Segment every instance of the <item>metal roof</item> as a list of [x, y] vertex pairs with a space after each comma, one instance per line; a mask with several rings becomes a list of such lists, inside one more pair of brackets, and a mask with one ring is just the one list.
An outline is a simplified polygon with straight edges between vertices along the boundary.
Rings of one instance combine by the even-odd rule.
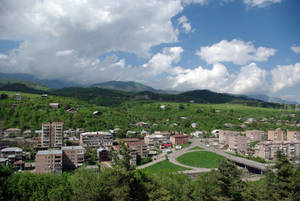
[[22, 149], [17, 147], [7, 147], [9, 148], [5, 148], [0, 151], [2, 152], [22, 152]]

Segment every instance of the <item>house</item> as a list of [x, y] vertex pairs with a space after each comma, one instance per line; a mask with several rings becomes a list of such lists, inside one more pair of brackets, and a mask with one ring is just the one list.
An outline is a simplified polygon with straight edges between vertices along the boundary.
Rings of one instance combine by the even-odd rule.
[[204, 133], [203, 131], [194, 131], [196, 132], [192, 132], [191, 135], [198, 138], [202, 136]]
[[137, 122], [135, 125], [139, 127], [149, 127], [149, 124], [145, 122]]
[[16, 93], [14, 96], [14, 100], [21, 101], [22, 100], [22, 96], [20, 94]]
[[1, 99], [8, 99], [8, 95], [6, 94], [1, 94]]
[[93, 114], [95, 116], [101, 116], [102, 114], [102, 112], [96, 111], [94, 111]]
[[98, 150], [97, 148], [97, 155], [99, 162], [107, 161], [111, 160], [109, 158], [109, 151], [107, 149], [103, 148], [99, 148]]
[[69, 108], [71, 109], [69, 109], [65, 111], [73, 114], [76, 114], [77, 112], [77, 110], [73, 108]]
[[191, 126], [193, 128], [197, 128], [198, 124], [196, 123], [192, 123]]
[[21, 133], [21, 129], [17, 128], [9, 128], [4, 131], [4, 136], [9, 136], [9, 134], [12, 134], [17, 135]]
[[59, 107], [59, 103], [50, 103], [49, 106], [53, 109], [57, 109]]
[[174, 145], [187, 144], [189, 141], [189, 137], [185, 134], [174, 134], [176, 135], [172, 135], [170, 138], [171, 143]]
[[167, 144], [162, 144], [160, 145], [160, 149], [166, 149], [166, 148], [170, 149], [172, 146], [173, 145], [169, 143]]
[[7, 147], [9, 148], [5, 148], [0, 151], [1, 152], [1, 156], [2, 158], [6, 158], [10, 161], [12, 162], [20, 160], [22, 160], [22, 154], [23, 150], [21, 148], [15, 147]]
[[41, 97], [43, 98], [47, 98], [48, 96], [48, 94], [42, 94]]

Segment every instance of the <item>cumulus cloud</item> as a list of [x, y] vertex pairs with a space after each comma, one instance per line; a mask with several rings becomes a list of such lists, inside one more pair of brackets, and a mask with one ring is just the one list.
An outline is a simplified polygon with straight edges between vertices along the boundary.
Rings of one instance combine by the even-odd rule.
[[183, 10], [180, 0], [167, 0], [163, 1], [157, 0], [150, 1], [146, 0], [127, 0], [105, 1], [86, 0], [86, 1], [61, 0], [45, 1], [29, 0], [25, 2], [16, 0], [2, 0], [0, 10], [0, 39], [26, 41], [43, 41], [46, 48], [52, 48], [58, 50], [64, 50], [75, 49], [80, 55], [91, 56], [97, 56], [100, 54], [112, 51], [121, 51], [133, 53], [143, 57], [150, 56], [149, 51], [151, 47], [163, 43], [170, 43], [177, 42], [177, 33], [172, 24], [171, 19]]
[[178, 18], [178, 23], [182, 28], [183, 29], [184, 29], [186, 33], [189, 33], [190, 32], [192, 28], [190, 22], [189, 24], [188, 20], [186, 16], [180, 16], [182, 17]]
[[271, 70], [272, 79], [272, 83], [273, 87], [271, 91], [276, 92], [284, 88], [293, 86], [298, 83], [300, 83], [300, 63], [296, 63], [295, 65], [289, 65], [277, 66], [275, 69]]
[[9, 57], [7, 55], [1, 54], [0, 55], [0, 59], [7, 59]]
[[171, 73], [174, 75], [168, 78], [169, 85], [170, 83], [170, 88], [185, 89], [209, 89], [213, 90], [218, 91], [222, 90], [222, 87], [227, 84], [229, 78], [229, 74], [226, 67], [224, 65], [220, 64], [214, 64], [212, 69], [204, 69], [204, 68], [200, 66], [194, 69], [185, 69], [178, 67], [174, 68]]
[[250, 65], [244, 66], [240, 69], [240, 71], [233, 80], [232, 84], [230, 84], [226, 91], [237, 94], [252, 94], [265, 93], [269, 92], [269, 85], [266, 80], [267, 72], [264, 70], [258, 67], [255, 63], [251, 63]]
[[300, 54], [300, 46], [296, 46], [295, 45], [291, 46], [291, 49], [294, 53], [299, 54]]
[[250, 6], [253, 7], [258, 7], [260, 8], [268, 6], [275, 3], [279, 3], [283, 0], [244, 0], [244, 2], [245, 4]]
[[252, 42], [246, 42], [237, 39], [233, 39], [232, 41], [223, 40], [218, 43], [214, 44], [210, 46], [201, 47], [195, 54], [199, 56], [207, 62], [207, 63], [212, 64], [222, 62], [231, 62], [235, 64], [242, 65], [247, 63], [251, 61], [267, 61], [271, 55], [272, 57], [276, 52], [276, 50], [272, 48], [261, 47], [255, 48]]
[[59, 51], [56, 51], [55, 55], [58, 56], [65, 56], [70, 55], [74, 53], [74, 50], [63, 50]]
[[182, 0], [184, 4], [193, 4], [191, 3], [203, 4], [207, 3], [207, 0]]

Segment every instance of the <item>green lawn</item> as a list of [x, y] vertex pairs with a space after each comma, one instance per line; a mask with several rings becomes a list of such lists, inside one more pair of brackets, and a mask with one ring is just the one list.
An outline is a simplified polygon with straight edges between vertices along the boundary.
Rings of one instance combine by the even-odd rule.
[[197, 146], [195, 147], [194, 147], [188, 150], [203, 150], [203, 148]]
[[191, 170], [188, 168], [182, 167], [174, 164], [166, 160], [163, 161], [158, 163], [157, 163], [142, 170], [147, 171], [154, 173], [157, 172], [173, 172], [178, 171]]
[[190, 146], [191, 144], [191, 142], [190, 142], [186, 144], [181, 144], [180, 147], [181, 145], [182, 149]]
[[198, 152], [190, 152], [183, 155], [177, 158], [176, 160], [181, 163], [187, 165], [195, 167], [204, 168], [216, 168], [219, 166], [219, 162], [223, 159], [225, 159], [224, 157], [211, 152], [205, 151], [200, 151]]

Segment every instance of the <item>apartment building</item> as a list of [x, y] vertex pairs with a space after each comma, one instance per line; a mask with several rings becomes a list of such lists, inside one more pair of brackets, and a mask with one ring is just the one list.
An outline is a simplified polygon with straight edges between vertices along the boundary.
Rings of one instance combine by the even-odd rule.
[[285, 140], [286, 136], [285, 137], [285, 133], [284, 131], [280, 129], [275, 129], [277, 130], [269, 130], [268, 133], [268, 140], [273, 141], [281, 141], [281, 142]]
[[124, 139], [120, 139], [120, 141], [127, 145], [132, 155], [136, 154], [138, 157], [139, 158], [144, 158], [148, 156], [149, 151], [147, 146], [144, 142], [137, 138], [122, 138]]
[[300, 142], [284, 141], [283, 142], [277, 141], [266, 141], [258, 144], [259, 148], [257, 152], [254, 154], [257, 156], [263, 158], [267, 160], [274, 160], [276, 157], [277, 151], [280, 150], [290, 159], [298, 160], [299, 162], [300, 158]]
[[44, 151], [38, 151], [37, 155], [36, 153], [35, 164], [35, 172], [40, 173], [58, 173], [62, 172], [63, 162], [63, 155], [62, 150], [48, 150]]
[[84, 157], [85, 149], [81, 146], [64, 146], [66, 147], [62, 147], [63, 161], [63, 168], [66, 169], [75, 169], [81, 166], [84, 162]]
[[108, 147], [112, 146], [113, 138], [112, 139], [112, 134], [108, 132], [96, 131], [98, 132], [89, 132], [81, 133], [80, 136], [80, 145], [84, 147], [96, 148], [103, 147]]
[[239, 133], [235, 131], [224, 130], [220, 130], [219, 133], [219, 143], [226, 144], [228, 144], [228, 136], [238, 135]]
[[62, 122], [56, 122], [48, 123], [48, 122], [42, 124], [41, 144], [41, 147], [61, 147], [63, 144], [63, 127], [64, 123]]
[[9, 148], [5, 148], [0, 151], [1, 155], [1, 158], [5, 158], [9, 160], [10, 162], [19, 161], [17, 160], [22, 160], [22, 154], [23, 150], [21, 148], [15, 147], [7, 147]]
[[256, 130], [247, 130], [246, 133], [247, 138], [251, 141], [250, 142], [260, 141], [264, 141], [265, 132], [264, 131]]
[[149, 146], [149, 148], [153, 148], [158, 145], [164, 144], [168, 144], [170, 143], [170, 139], [168, 135], [154, 134], [150, 135], [146, 135], [144, 138], [144, 141], [147, 146]]
[[287, 131], [287, 141], [300, 141], [300, 131]]
[[174, 134], [176, 135], [172, 135], [170, 138], [171, 143], [174, 145], [187, 144], [189, 141], [189, 137], [185, 134]]

